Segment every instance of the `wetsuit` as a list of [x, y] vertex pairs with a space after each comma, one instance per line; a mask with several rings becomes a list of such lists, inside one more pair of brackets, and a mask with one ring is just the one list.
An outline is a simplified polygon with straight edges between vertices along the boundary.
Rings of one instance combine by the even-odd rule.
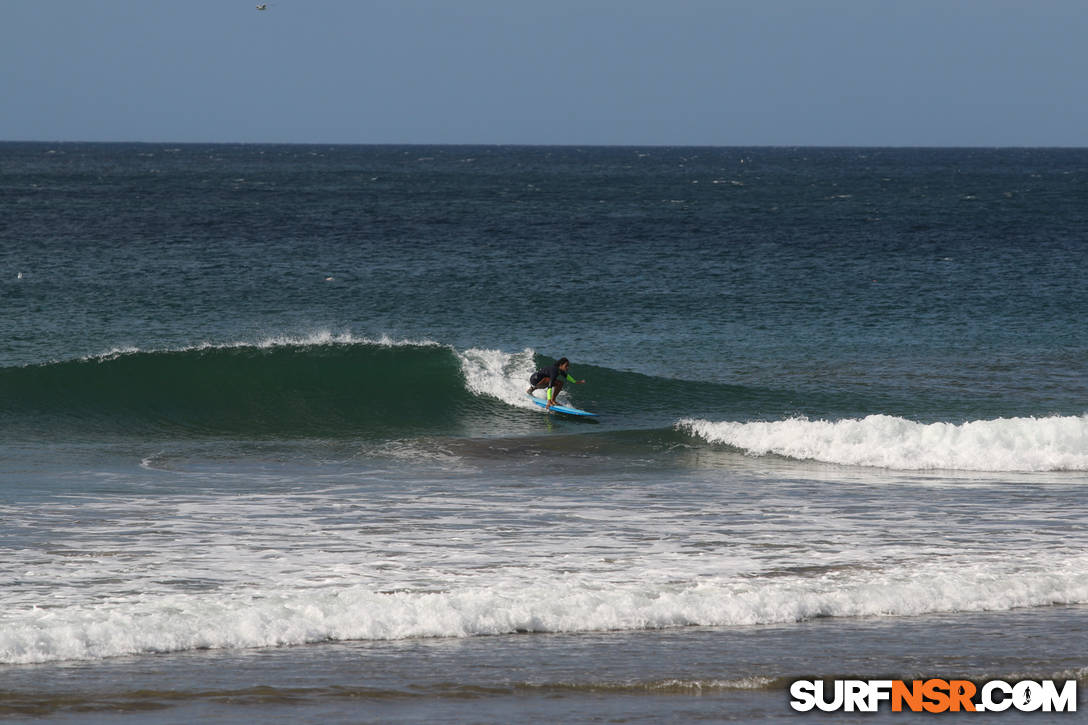
[[555, 394], [556, 384], [558, 381], [560, 390], [564, 380], [569, 382], [576, 383], [576, 379], [569, 374], [569, 368], [567, 373], [562, 372], [557, 365], [553, 364], [534, 373], [528, 380], [535, 390], [539, 382], [545, 378], [549, 378], [548, 396], [548, 400], [553, 400]]

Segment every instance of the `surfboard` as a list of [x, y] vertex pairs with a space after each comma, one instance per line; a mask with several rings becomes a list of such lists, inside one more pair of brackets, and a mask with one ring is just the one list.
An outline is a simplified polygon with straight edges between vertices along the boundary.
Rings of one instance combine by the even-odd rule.
[[[598, 414], [587, 411], [570, 406], [556, 404], [551, 407], [551, 411], [577, 416], [592, 417], [598, 417]], [[537, 405], [543, 408], [547, 407], [546, 400], [537, 397], [529, 393], [530, 399]]]

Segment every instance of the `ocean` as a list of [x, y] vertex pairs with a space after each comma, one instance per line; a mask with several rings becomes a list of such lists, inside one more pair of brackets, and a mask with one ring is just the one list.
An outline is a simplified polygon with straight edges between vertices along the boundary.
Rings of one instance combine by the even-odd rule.
[[[1088, 702], [1088, 149], [481, 147], [0, 143], [0, 719], [64, 722], [375, 723], [919, 721], [907, 712], [802, 714], [791, 709], [790, 683], [799, 679], [1077, 680], [1081, 716]], [[599, 415], [591, 420], [545, 413], [526, 398], [529, 375], [563, 355], [582, 384], [567, 384], [560, 399]], [[1008, 712], [1001, 721], [1071, 722], [1078, 714]]]

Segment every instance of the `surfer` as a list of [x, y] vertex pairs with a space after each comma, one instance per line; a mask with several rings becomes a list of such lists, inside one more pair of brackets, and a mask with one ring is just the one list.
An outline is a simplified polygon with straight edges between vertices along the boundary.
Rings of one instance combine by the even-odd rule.
[[547, 402], [546, 409], [550, 409], [555, 402], [556, 398], [563, 388], [565, 381], [580, 384], [585, 383], [585, 379], [577, 380], [569, 374], [569, 360], [565, 357], [561, 357], [555, 364], [543, 368], [535, 372], [529, 379], [530, 385], [526, 393], [532, 395], [535, 390], [546, 387], [548, 388]]

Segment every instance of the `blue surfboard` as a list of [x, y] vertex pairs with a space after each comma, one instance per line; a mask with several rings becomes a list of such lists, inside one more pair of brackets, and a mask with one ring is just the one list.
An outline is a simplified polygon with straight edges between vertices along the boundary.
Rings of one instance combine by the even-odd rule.
[[[590, 412], [570, 406], [555, 404], [549, 410], [575, 416], [594, 417], [598, 417], [598, 414]], [[546, 401], [531, 394], [529, 396], [534, 403], [542, 408], [548, 407]]]

